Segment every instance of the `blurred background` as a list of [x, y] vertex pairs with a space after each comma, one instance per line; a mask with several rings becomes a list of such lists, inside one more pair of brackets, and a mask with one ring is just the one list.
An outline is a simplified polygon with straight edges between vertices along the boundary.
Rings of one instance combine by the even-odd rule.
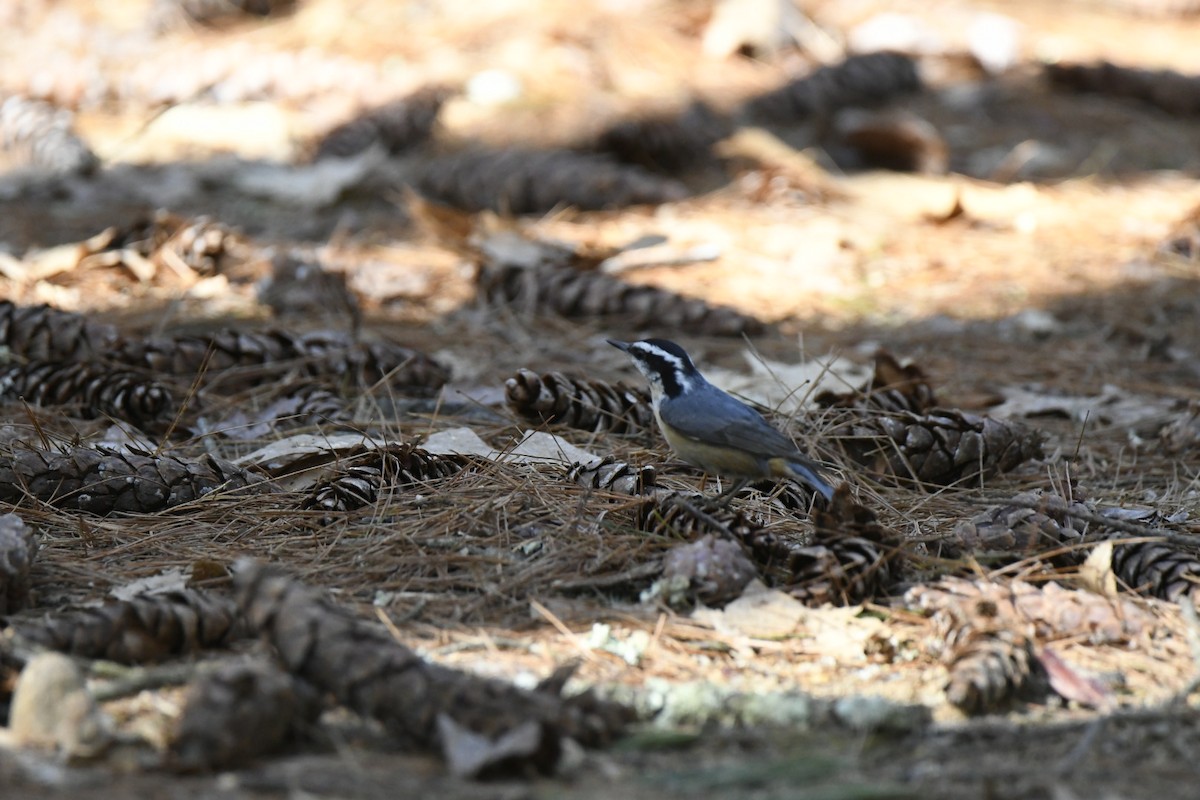
[[[623, 277], [721, 301], [769, 321], [801, 319], [811, 326], [945, 314], [1003, 316], [1035, 302], [1137, 280], [1164, 251], [1188, 266], [1200, 129], [1200, 4], [1177, 0], [1076, 0], [1072, 2], [794, 2], [787, 0], [597, 0], [586, 2], [389, 2], [385, 0], [146, 0], [97, 4], [70, 0], [13, 0], [2, 6], [0, 242], [11, 299], [86, 311], [140, 299], [202, 301], [210, 313], [260, 314], [255, 288], [279, 250], [314, 249], [323, 268], [346, 277], [366, 311], [428, 319], [458, 307], [473, 291], [461, 278], [462, 245], [414, 224], [414, 195], [465, 213], [521, 217], [543, 235], [625, 255]], [[59, 252], [30, 266], [29, 255], [108, 233], [108, 243], [85, 246], [85, 255], [131, 247], [153, 263], [160, 244], [197, 219], [220, 228], [207, 233], [210, 250], [223, 250], [225, 232], [247, 238], [243, 273], [206, 267], [194, 275], [96, 264]]]

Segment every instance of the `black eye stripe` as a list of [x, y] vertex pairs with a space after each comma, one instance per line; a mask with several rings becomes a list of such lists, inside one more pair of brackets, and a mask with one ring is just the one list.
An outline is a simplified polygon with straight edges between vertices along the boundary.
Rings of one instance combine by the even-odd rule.
[[680, 372], [686, 372], [688, 365], [675, 356], [650, 347], [639, 347], [637, 351], [637, 357], [648, 367], [659, 376], [662, 382], [664, 393], [671, 397], [677, 396], [683, 389], [680, 379]]
[[676, 397], [682, 392], [683, 388], [677, 376], [678, 374], [675, 369], [669, 369], [661, 373], [664, 394], [668, 397]]

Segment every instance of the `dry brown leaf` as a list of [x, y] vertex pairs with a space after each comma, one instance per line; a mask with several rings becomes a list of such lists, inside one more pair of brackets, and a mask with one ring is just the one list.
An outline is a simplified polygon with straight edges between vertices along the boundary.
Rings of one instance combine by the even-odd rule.
[[1078, 570], [1078, 577], [1083, 586], [1096, 593], [1115, 598], [1118, 592], [1117, 580], [1113, 570], [1113, 542], [1105, 541], [1096, 546]]

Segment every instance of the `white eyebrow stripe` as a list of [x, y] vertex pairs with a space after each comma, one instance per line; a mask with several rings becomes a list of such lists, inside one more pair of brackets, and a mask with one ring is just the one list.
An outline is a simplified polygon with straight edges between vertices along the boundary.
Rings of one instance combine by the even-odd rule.
[[673, 367], [675, 371], [682, 372], [684, 367], [683, 361], [678, 357], [662, 349], [652, 345], [638, 344], [637, 349], [643, 353], [653, 358], [661, 359]]

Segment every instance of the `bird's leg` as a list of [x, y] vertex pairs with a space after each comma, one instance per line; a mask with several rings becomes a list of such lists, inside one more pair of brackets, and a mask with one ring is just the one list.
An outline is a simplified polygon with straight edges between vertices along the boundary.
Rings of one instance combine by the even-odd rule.
[[716, 508], [723, 508], [727, 506], [732, 499], [736, 495], [750, 483], [749, 479], [739, 478], [723, 491], [715, 498], [708, 502]]

